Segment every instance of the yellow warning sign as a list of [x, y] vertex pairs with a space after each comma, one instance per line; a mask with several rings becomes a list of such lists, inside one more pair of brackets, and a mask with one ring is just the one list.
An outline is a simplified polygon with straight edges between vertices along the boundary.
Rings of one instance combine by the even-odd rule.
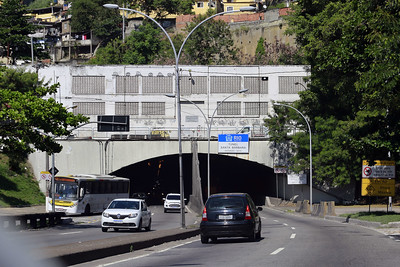
[[391, 179], [367, 178], [363, 178], [362, 181], [362, 186], [361, 195], [364, 196], [394, 196], [395, 194], [395, 179]]

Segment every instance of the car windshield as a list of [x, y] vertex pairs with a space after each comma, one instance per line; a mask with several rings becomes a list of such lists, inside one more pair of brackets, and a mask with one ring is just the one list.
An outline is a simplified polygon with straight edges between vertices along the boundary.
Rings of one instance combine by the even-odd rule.
[[137, 201], [114, 201], [109, 205], [108, 209], [130, 209], [139, 210], [139, 202]]
[[167, 200], [180, 200], [180, 195], [167, 195]]
[[243, 208], [244, 206], [244, 199], [241, 197], [216, 197], [214, 198], [210, 198], [208, 201], [207, 205], [209, 210], [216, 209], [228, 209]]

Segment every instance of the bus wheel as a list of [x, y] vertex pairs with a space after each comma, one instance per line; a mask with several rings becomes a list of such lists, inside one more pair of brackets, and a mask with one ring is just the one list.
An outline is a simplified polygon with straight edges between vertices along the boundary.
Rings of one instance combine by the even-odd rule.
[[84, 213], [85, 215], [89, 215], [90, 213], [90, 205], [86, 205]]

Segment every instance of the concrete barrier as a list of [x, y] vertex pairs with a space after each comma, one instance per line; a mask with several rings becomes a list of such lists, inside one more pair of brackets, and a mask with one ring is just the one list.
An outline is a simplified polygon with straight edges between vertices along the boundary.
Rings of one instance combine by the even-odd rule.
[[38, 249], [35, 255], [41, 255], [40, 258], [43, 262], [54, 260], [59, 260], [63, 263], [68, 266], [82, 263], [125, 253], [127, 253], [161, 244], [167, 242], [189, 238], [200, 234], [200, 230], [197, 226], [193, 228], [187, 229], [178, 228], [176, 229], [161, 230], [146, 232], [139, 232], [116, 237], [92, 241], [88, 241], [43, 248]]
[[0, 216], [0, 228], [8, 230], [18, 230], [32, 228], [34, 229], [39, 228], [47, 227], [57, 225], [62, 223], [61, 217], [65, 214], [59, 213], [38, 213], [36, 214], [30, 214], [13, 216], [9, 215], [4, 216]]

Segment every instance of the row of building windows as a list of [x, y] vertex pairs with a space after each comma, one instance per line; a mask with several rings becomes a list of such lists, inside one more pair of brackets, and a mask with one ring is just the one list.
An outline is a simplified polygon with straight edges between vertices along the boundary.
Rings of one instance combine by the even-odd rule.
[[[115, 76], [115, 90], [117, 94], [168, 94], [173, 93], [175, 79], [170, 76]], [[268, 94], [268, 77], [252, 77], [230, 76], [210, 76], [210, 93], [237, 93], [241, 88], [249, 89], [246, 94]], [[78, 95], [97, 95], [105, 93], [105, 76], [72, 76], [72, 93]], [[181, 76], [180, 85], [180, 91], [181, 95], [204, 94], [208, 93], [208, 76]], [[305, 89], [305, 84], [302, 76], [279, 76], [279, 94], [296, 94]]]
[[[166, 113], [165, 102], [115, 102], [115, 115], [165, 115]], [[73, 105], [77, 107], [73, 110], [75, 114], [92, 115], [105, 115], [105, 102], [74, 102]], [[244, 115], [252, 116], [268, 115], [268, 102], [244, 102]], [[227, 102], [222, 102], [217, 111], [217, 115], [242, 115], [242, 103], [237, 101]]]

